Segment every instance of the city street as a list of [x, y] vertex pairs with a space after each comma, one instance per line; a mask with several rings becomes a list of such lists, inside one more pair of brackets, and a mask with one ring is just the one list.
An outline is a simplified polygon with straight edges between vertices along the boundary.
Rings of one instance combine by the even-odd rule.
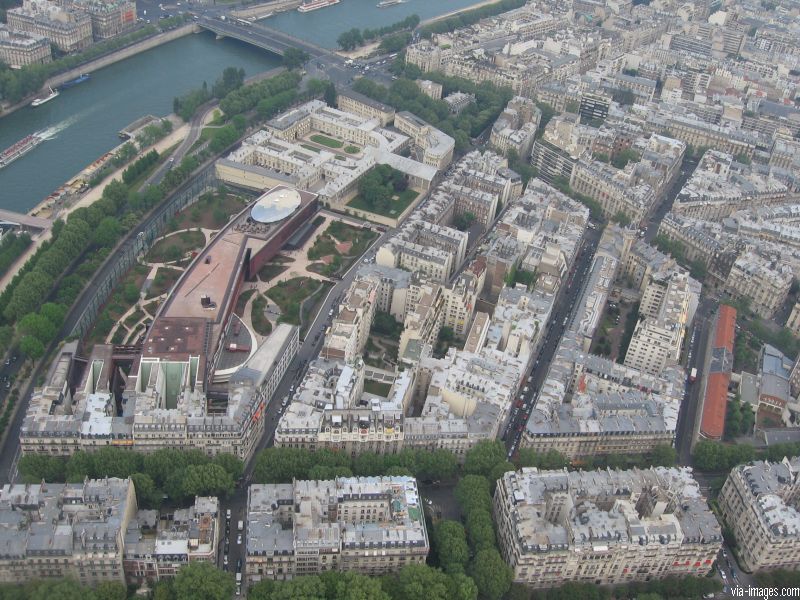
[[546, 375], [554, 354], [564, 330], [568, 327], [574, 314], [576, 300], [580, 297], [589, 270], [601, 235], [601, 229], [586, 229], [582, 248], [572, 267], [571, 275], [566, 284], [559, 291], [543, 342], [531, 372], [527, 374], [528, 380], [526, 385], [527, 391], [520, 396], [522, 406], [515, 406], [508, 424], [502, 436], [511, 457], [516, 450], [523, 430], [538, 391]]

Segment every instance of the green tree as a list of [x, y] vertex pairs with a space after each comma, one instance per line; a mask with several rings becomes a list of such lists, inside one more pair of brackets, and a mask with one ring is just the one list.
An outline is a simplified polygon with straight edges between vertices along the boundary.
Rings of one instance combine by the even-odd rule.
[[22, 353], [34, 361], [42, 357], [44, 353], [45, 348], [41, 341], [31, 335], [26, 335], [21, 339], [19, 347]]
[[282, 60], [284, 66], [290, 70], [300, 68], [310, 59], [309, 54], [303, 50], [294, 47], [290, 47], [285, 50]]
[[70, 579], [56, 579], [38, 582], [28, 595], [28, 600], [93, 600], [95, 597], [91, 590], [83, 588], [77, 581]]
[[20, 459], [18, 463], [18, 470], [24, 483], [38, 483], [42, 481], [56, 483], [64, 481], [64, 461], [58, 457], [53, 457], [41, 454], [24, 454]]
[[421, 451], [417, 453], [415, 476], [421, 479], [439, 480], [452, 478], [455, 474], [457, 470], [457, 463], [456, 456], [451, 452], [444, 450], [436, 450], [432, 452], [427, 452]]
[[650, 462], [653, 466], [659, 466], [670, 467], [674, 466], [677, 460], [677, 453], [674, 447], [668, 444], [662, 444], [655, 447], [651, 453]]
[[63, 324], [67, 309], [64, 305], [51, 302], [47, 302], [42, 305], [38, 313], [50, 321], [54, 327], [59, 328]]
[[120, 223], [115, 217], [105, 217], [97, 226], [93, 234], [93, 243], [98, 246], [103, 247], [113, 247], [118, 240], [122, 232], [122, 228]]
[[611, 160], [611, 164], [618, 169], [624, 169], [629, 162], [633, 162], [638, 160], [639, 156], [636, 151], [629, 148], [626, 148], [617, 153]]
[[499, 600], [507, 593], [511, 586], [513, 575], [511, 569], [505, 562], [497, 550], [493, 548], [479, 550], [474, 559], [471, 570], [472, 577], [476, 584], [481, 598], [488, 600]]
[[10, 325], [2, 325], [0, 328], [0, 354], [5, 353], [10, 347], [13, 340], [14, 330]]
[[128, 596], [127, 593], [127, 588], [122, 583], [116, 582], [106, 581], [98, 584], [94, 590], [94, 594], [97, 600], [126, 600]]
[[451, 583], [448, 577], [440, 571], [424, 565], [410, 565], [403, 568], [388, 588], [394, 600], [450, 600], [450, 587]]
[[495, 465], [490, 473], [489, 478], [491, 485], [492, 483], [493, 488], [498, 479], [499, 479], [507, 472], [516, 470], [516, 466], [512, 463], [508, 461], [502, 461]]
[[344, 32], [337, 38], [337, 43], [343, 50], [348, 51], [352, 50], [364, 44], [361, 32], [358, 28], [353, 28]]
[[569, 466], [570, 462], [567, 458], [555, 450], [550, 450], [543, 454], [538, 453], [529, 448], [522, 448], [517, 454], [516, 461], [517, 467], [535, 467], [547, 470], [551, 470], [562, 469]]
[[480, 509], [490, 512], [492, 508], [492, 501], [490, 491], [490, 485], [487, 478], [479, 475], [466, 475], [460, 479], [456, 486], [454, 494], [457, 501], [465, 514], [468, 514], [476, 509]]
[[224, 69], [221, 76], [212, 87], [212, 93], [214, 97], [221, 99], [233, 91], [239, 88], [243, 85], [245, 77], [245, 73], [244, 69], [233, 67], [232, 66]]
[[18, 324], [18, 328], [21, 333], [32, 336], [44, 344], [48, 344], [54, 337], [56, 333], [56, 328], [48, 319], [41, 315], [34, 313], [29, 313], [22, 318]]
[[496, 536], [490, 511], [483, 509], [476, 509], [471, 511], [467, 514], [466, 523], [466, 528], [469, 544], [474, 553], [484, 549], [496, 547]]
[[135, 490], [137, 499], [137, 503], [140, 508], [151, 509], [156, 509], [160, 506], [162, 498], [162, 493], [155, 485], [152, 479], [146, 474], [137, 472], [131, 475]]
[[452, 225], [457, 229], [461, 231], [467, 231], [472, 225], [475, 221], [476, 217], [473, 213], [469, 212], [465, 212], [458, 215], [453, 218]]
[[231, 574], [219, 570], [210, 563], [202, 562], [192, 562], [182, 567], [175, 578], [173, 587], [176, 600], [228, 600], [233, 596], [235, 589], [234, 579]]
[[326, 590], [325, 597], [329, 600], [390, 600], [389, 594], [383, 590], [379, 579], [351, 572], [341, 573], [330, 571], [319, 576]]
[[139, 300], [140, 296], [140, 291], [138, 286], [134, 282], [130, 282], [124, 285], [123, 292], [123, 297], [126, 302], [130, 304], [133, 304]]
[[312, 458], [308, 452], [300, 449], [286, 448], [273, 448], [262, 450], [256, 457], [253, 473], [253, 483], [284, 483], [291, 482], [293, 478], [305, 479], [312, 464]]
[[450, 575], [450, 596], [451, 600], [477, 600], [478, 594], [478, 589], [473, 579], [462, 573], [455, 573]]
[[469, 560], [469, 548], [467, 544], [465, 528], [458, 521], [444, 520], [436, 524], [433, 537], [440, 567], [447, 573], [463, 573]]
[[231, 475], [234, 480], [238, 480], [243, 474], [244, 465], [241, 459], [230, 453], [219, 453], [212, 460], [213, 463], [218, 465]]
[[364, 452], [357, 455], [353, 462], [353, 470], [356, 475], [361, 476], [374, 476], [381, 475], [385, 469], [385, 463], [383, 455], [372, 452]]
[[620, 225], [620, 226], [625, 227], [629, 226], [631, 224], [631, 220], [626, 213], [622, 211], [618, 211], [612, 218], [612, 220]]
[[489, 476], [495, 465], [506, 460], [506, 452], [504, 447], [500, 441], [492, 440], [481, 440], [466, 453], [464, 464], [464, 473], [471, 474]]
[[328, 82], [325, 88], [324, 93], [324, 101], [328, 106], [335, 107], [337, 103], [337, 94], [334, 82]]
[[94, 458], [94, 454], [84, 451], [79, 451], [70, 456], [66, 464], [66, 478], [68, 482], [76, 483], [81, 482], [87, 477], [92, 478], [96, 477]]
[[217, 464], [205, 464], [201, 465], [189, 465], [183, 474], [182, 483], [182, 489], [184, 497], [203, 496], [219, 496], [226, 497], [232, 493], [235, 485], [232, 476], [221, 466]]

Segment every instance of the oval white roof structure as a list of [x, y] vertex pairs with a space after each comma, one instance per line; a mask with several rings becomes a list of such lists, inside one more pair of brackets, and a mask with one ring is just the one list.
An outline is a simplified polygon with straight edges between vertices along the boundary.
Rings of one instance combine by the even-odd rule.
[[269, 192], [258, 199], [251, 211], [250, 215], [253, 220], [262, 223], [273, 223], [284, 219], [293, 213], [301, 205], [301, 196], [297, 190], [289, 189], [284, 188], [273, 192]]

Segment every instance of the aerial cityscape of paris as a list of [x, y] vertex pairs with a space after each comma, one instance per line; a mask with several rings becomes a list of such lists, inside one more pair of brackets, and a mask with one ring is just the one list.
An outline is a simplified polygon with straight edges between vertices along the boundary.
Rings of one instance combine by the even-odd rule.
[[800, 0], [0, 0], [0, 600], [668, 600], [714, 598], [800, 598]]

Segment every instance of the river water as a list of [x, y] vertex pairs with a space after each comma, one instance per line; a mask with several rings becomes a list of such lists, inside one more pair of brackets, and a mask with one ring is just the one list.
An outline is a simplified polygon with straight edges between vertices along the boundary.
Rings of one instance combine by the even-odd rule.
[[360, 28], [376, 28], [394, 23], [414, 14], [425, 20], [476, 4], [480, 0], [407, 0], [403, 3], [384, 8], [377, 8], [378, 0], [342, 0], [339, 4], [303, 14], [295, 10], [280, 13], [263, 21], [266, 25], [327, 48], [337, 48], [336, 40], [341, 33], [355, 27]]
[[[186, 36], [95, 72], [89, 81], [64, 91], [55, 99], [37, 108], [26, 107], [0, 119], [0, 151], [31, 133], [47, 131], [49, 139], [10, 165], [0, 170], [0, 208], [21, 212], [27, 212], [93, 161], [120, 143], [118, 131], [145, 114], [163, 116], [172, 112], [173, 98], [201, 85], [204, 80], [211, 85], [226, 66], [242, 67], [248, 77], [281, 64], [278, 57], [234, 40], [216, 40], [211, 33]], [[339, 4], [308, 13], [289, 11], [267, 19], [264, 23], [300, 38], [333, 48], [339, 35], [352, 27], [374, 28], [393, 23], [416, 12], [423, 20], [474, 4], [476, 0], [409, 0], [405, 3], [382, 9], [376, 7], [378, 0], [344, 0]]]
[[0, 149], [4, 149], [30, 133], [47, 130], [49, 139], [0, 171], [0, 208], [21, 212], [26, 212], [100, 156], [120, 143], [118, 132], [139, 117], [149, 114], [163, 116], [172, 112], [173, 98], [201, 85], [205, 79], [210, 86], [227, 66], [242, 67], [248, 77], [281, 64], [277, 57], [235, 40], [215, 40], [214, 34], [204, 33], [188, 36], [153, 49], [95, 72], [89, 81], [64, 91], [55, 99], [37, 108], [25, 107], [0, 120]]

